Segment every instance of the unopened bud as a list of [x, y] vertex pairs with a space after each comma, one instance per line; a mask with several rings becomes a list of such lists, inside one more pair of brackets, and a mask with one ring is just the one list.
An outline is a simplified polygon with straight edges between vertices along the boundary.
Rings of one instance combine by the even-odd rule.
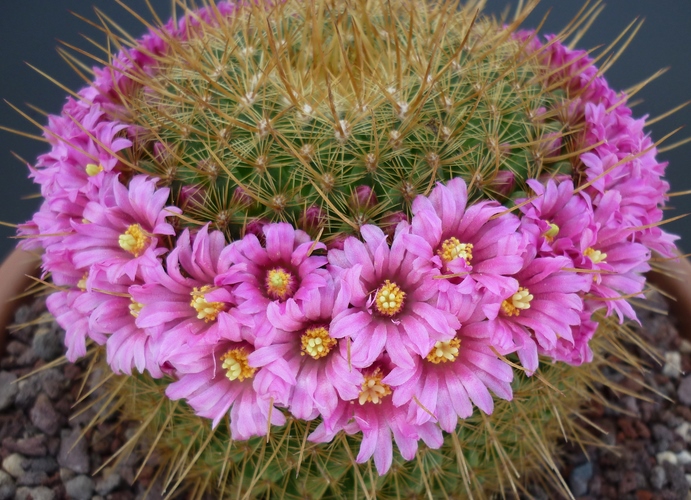
[[305, 210], [298, 221], [298, 225], [306, 232], [315, 236], [324, 225], [326, 219], [325, 214], [322, 208], [316, 205], [312, 205]]
[[489, 184], [488, 189], [493, 193], [502, 196], [508, 196], [514, 190], [515, 182], [515, 176], [513, 172], [504, 170], [499, 170], [495, 176]]
[[375, 207], [378, 203], [377, 197], [374, 191], [370, 186], [364, 185], [358, 185], [351, 194], [350, 204], [351, 208], [356, 211], [365, 211]]
[[404, 221], [408, 222], [408, 217], [405, 213], [401, 211], [397, 211], [384, 215], [381, 220], [381, 228], [384, 233], [388, 236], [390, 241], [392, 240], [396, 230], [397, 225]]

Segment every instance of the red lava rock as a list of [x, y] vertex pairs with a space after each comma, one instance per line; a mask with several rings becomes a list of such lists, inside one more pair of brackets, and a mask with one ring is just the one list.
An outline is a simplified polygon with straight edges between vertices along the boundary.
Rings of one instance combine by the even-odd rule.
[[642, 420], [634, 420], [634, 422], [633, 423], [638, 435], [642, 438], [646, 440], [650, 439], [651, 435], [651, 433], [649, 429]]
[[690, 408], [686, 406], [678, 405], [675, 409], [675, 413], [680, 416], [685, 420], [691, 422], [691, 408]]
[[595, 418], [599, 418], [603, 416], [604, 414], [604, 407], [601, 403], [597, 401], [593, 401], [588, 409], [588, 416]]
[[653, 493], [647, 490], [638, 490], [636, 493], [636, 499], [639, 500], [652, 500], [654, 497]]
[[602, 490], [602, 497], [604, 498], [615, 499], [619, 498], [619, 495], [616, 488], [614, 486], [610, 485], [603, 485]]
[[622, 495], [635, 491], [639, 484], [639, 477], [640, 473], [635, 472], [637, 471], [627, 470], [623, 475], [619, 484], [618, 492]]
[[627, 438], [632, 439], [638, 439], [638, 434], [635, 429], [632, 419], [627, 417], [622, 417], [617, 420], [618, 426]]
[[70, 380], [74, 380], [81, 376], [82, 372], [81, 368], [73, 364], [69, 363], [65, 365], [63, 373], [66, 379]]

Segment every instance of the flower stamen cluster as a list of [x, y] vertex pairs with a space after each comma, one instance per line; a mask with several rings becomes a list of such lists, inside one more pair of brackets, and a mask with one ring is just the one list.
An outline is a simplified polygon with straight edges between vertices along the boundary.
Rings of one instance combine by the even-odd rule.
[[215, 321], [219, 313], [224, 310], [225, 304], [221, 302], [211, 302], [207, 301], [205, 294], [213, 288], [209, 285], [205, 285], [200, 288], [194, 287], [190, 294], [192, 298], [190, 305], [197, 313], [197, 319], [203, 320], [206, 322]]
[[134, 298], [130, 297], [131, 302], [128, 307], [130, 313], [133, 317], [137, 318], [139, 315], [143, 307], [143, 304], [134, 300]]
[[429, 362], [436, 364], [450, 362], [454, 362], [458, 356], [461, 343], [461, 339], [457, 338], [454, 338], [448, 341], [437, 341], [431, 351], [426, 358]]
[[584, 250], [583, 254], [591, 260], [595, 264], [597, 264], [605, 262], [607, 258], [607, 253], [601, 252], [603, 251], [593, 249], [592, 247], [589, 247]]
[[440, 249], [438, 250], [438, 254], [444, 263], [448, 263], [459, 257], [465, 261], [466, 265], [470, 265], [472, 258], [473, 243], [462, 243], [455, 237], [451, 237], [443, 242]]
[[281, 267], [277, 267], [268, 271], [265, 279], [266, 291], [267, 295], [272, 299], [285, 300], [294, 295], [297, 283], [293, 274]]
[[324, 357], [328, 355], [337, 343], [336, 339], [330, 337], [327, 328], [323, 326], [314, 326], [305, 330], [301, 337], [301, 356], [306, 354], [316, 360]]
[[359, 404], [363, 405], [367, 403], [381, 404], [383, 399], [392, 393], [390, 386], [382, 382], [383, 376], [380, 368], [376, 368], [370, 375], [365, 375], [365, 379], [362, 384], [360, 393], [358, 399]]
[[403, 308], [406, 295], [406, 293], [396, 284], [387, 279], [378, 290], [375, 296], [374, 305], [377, 311], [382, 315], [392, 317], [401, 312]]
[[146, 233], [142, 228], [140, 224], [131, 224], [124, 233], [119, 236], [118, 243], [121, 248], [126, 251], [137, 257], [139, 257], [148, 245], [150, 240]]
[[525, 310], [530, 309], [530, 304], [534, 297], [529, 292], [527, 288], [519, 287], [518, 291], [508, 299], [504, 300], [501, 305], [502, 309], [507, 316], [518, 316], [520, 312]]
[[247, 379], [251, 379], [254, 375], [257, 369], [249, 366], [248, 361], [248, 354], [245, 348], [238, 348], [230, 350], [222, 355], [220, 359], [222, 363], [222, 367], [226, 372], [226, 376], [228, 380], [233, 381], [238, 380], [240, 383]]

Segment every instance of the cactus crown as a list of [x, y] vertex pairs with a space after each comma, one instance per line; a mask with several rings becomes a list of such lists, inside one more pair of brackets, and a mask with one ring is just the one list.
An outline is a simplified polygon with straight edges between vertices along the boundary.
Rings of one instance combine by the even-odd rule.
[[242, 236], [248, 224], [255, 220], [288, 221], [316, 236], [321, 232], [327, 242], [341, 232], [354, 233], [366, 222], [387, 226], [398, 222], [395, 214], [407, 213], [416, 195], [427, 194], [436, 182], [462, 176], [468, 184], [471, 198], [504, 199], [514, 187], [507, 179], [516, 178], [515, 189], [525, 191], [524, 180], [563, 168], [559, 158], [546, 159], [549, 147], [564, 128], [555, 115], [560, 92], [543, 88], [536, 61], [525, 54], [521, 43], [494, 21], [472, 17], [470, 9], [457, 10], [451, 2], [432, 6], [422, 2], [285, 2], [268, 8], [246, 5], [224, 24], [202, 26], [185, 41], [175, 40], [153, 77], [146, 77], [146, 86], [126, 101], [134, 122], [142, 126], [140, 158], [132, 159], [139, 169], [173, 186], [177, 204], [184, 208], [183, 224], [200, 225], [210, 222], [232, 239]]

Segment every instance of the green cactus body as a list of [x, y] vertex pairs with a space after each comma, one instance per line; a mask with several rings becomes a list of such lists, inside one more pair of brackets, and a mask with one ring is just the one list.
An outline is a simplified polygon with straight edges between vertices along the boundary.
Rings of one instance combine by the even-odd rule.
[[[205, 18], [185, 4], [186, 30], [153, 30], [166, 50], [138, 49], [148, 64], [113, 64], [114, 74], [130, 82], [107, 96], [113, 119], [133, 144], [113, 152], [108, 172], [97, 162], [78, 166], [76, 177], [92, 191], [91, 178], [101, 175], [124, 196], [129, 186], [169, 201], [168, 214], [139, 210], [159, 222], [149, 233], [133, 219], [109, 231], [120, 239], [102, 244], [131, 263], [150, 249], [160, 277], [177, 265], [178, 285], [192, 274], [178, 258], [202, 237], [225, 250], [267, 222], [288, 222], [310, 234], [313, 247], [302, 258], [322, 259], [314, 267], [332, 292], [345, 274], [332, 274], [325, 255], [372, 223], [391, 237], [399, 221], [411, 219], [413, 200], [462, 177], [470, 206], [483, 200], [497, 200], [483, 224], [504, 216], [514, 217], [506, 242], [520, 241], [519, 205], [532, 204], [538, 180], [571, 180], [568, 195], [586, 204], [578, 195], [619, 165], [603, 167], [603, 174], [586, 176], [583, 155], [600, 145], [585, 145], [584, 89], [573, 88], [570, 64], [556, 65], [544, 54], [559, 38], [536, 48], [535, 37], [516, 31], [530, 9], [523, 9], [508, 26], [477, 14], [477, 3], [460, 9], [455, 2], [356, 0], [288, 0], [269, 6], [259, 1], [235, 7], [231, 15], [221, 14], [213, 0], [205, 3]], [[475, 398], [454, 432], [445, 432], [438, 450], [421, 444], [413, 461], [396, 452], [390, 469], [357, 459], [362, 435], [341, 431], [331, 443], [312, 443], [307, 438], [322, 420], [302, 421], [291, 416], [289, 403], [268, 406], [288, 419], [283, 427], [267, 425], [266, 436], [234, 442], [228, 413], [215, 428], [184, 401], [171, 401], [165, 392], [174, 382], [170, 361], [155, 360], [144, 370], [130, 358], [113, 368], [109, 333], [100, 332], [105, 349], [92, 349], [93, 366], [107, 357], [113, 372], [145, 372], [126, 377], [115, 376], [104, 366], [106, 390], [92, 424], [98, 424], [119, 411], [122, 419], [142, 422], [140, 430], [120, 451], [143, 453], [145, 463], [155, 451], [169, 497], [181, 491], [188, 497], [331, 499], [471, 498], [526, 493], [526, 476], [568, 492], [554, 460], [559, 439], [596, 443], [592, 432], [574, 421], [589, 398], [602, 399], [594, 389], [599, 384], [616, 386], [598, 372], [612, 353], [636, 368], [639, 362], [623, 355], [622, 341], [637, 337], [610, 317], [601, 302], [587, 309], [591, 284], [606, 275], [607, 247], [582, 248], [581, 268], [564, 255], [547, 254], [558, 280], [579, 282], [550, 303], [553, 310], [563, 306], [577, 319], [558, 325], [587, 339], [567, 353], [559, 352], [559, 334], [538, 365], [538, 344], [533, 341], [535, 374], [516, 345], [502, 354], [488, 338], [482, 354], [507, 370], [505, 396], [491, 382], [481, 386], [490, 401], [482, 412]], [[235, 295], [237, 281], [221, 282], [220, 264], [175, 297], [170, 320], [142, 325], [136, 322], [148, 307], [170, 307], [134, 297], [158, 286], [135, 268], [125, 285], [115, 270], [104, 294], [125, 300], [124, 314], [141, 348], [182, 316], [196, 322], [194, 334], [208, 333], [222, 314], [243, 304], [204, 295], [219, 290]], [[414, 354], [419, 363], [455, 362], [462, 347], [460, 312], [447, 307], [448, 324], [422, 336], [432, 347]], [[240, 384], [259, 370], [246, 359], [264, 346], [238, 334], [217, 349], [229, 357], [219, 358], [226, 374], [212, 373], [224, 382]], [[416, 290], [400, 291], [407, 276], [379, 276], [366, 301], [396, 309], [369, 311], [379, 321], [400, 324], [404, 303]], [[263, 325], [269, 323], [267, 309], [291, 297], [298, 280], [276, 260], [256, 280], [262, 288]], [[470, 266], [472, 244], [447, 235], [429, 254], [429, 280], [456, 279], [471, 272], [440, 274], [455, 258]], [[516, 286], [493, 303], [496, 314], [512, 319], [530, 309], [534, 292], [519, 286], [520, 261], [512, 272], [496, 273]], [[379, 374], [377, 389], [392, 394], [372, 360], [357, 367], [350, 358], [352, 332], [340, 337], [310, 316], [310, 325], [291, 330], [302, 342], [310, 329], [321, 330], [330, 348], [346, 342], [349, 366]], [[75, 253], [88, 252], [89, 220], [79, 214], [67, 223]], [[91, 259], [61, 293], [87, 294]], [[537, 238], [553, 239], [561, 229], [550, 220], [532, 221]], [[341, 405], [374, 404], [363, 381], [358, 397], [338, 399]], [[629, 227], [628, 240], [660, 237], [646, 232], [658, 223]], [[442, 293], [436, 290], [417, 301], [432, 310]], [[521, 251], [487, 258], [498, 260], [528, 253], [526, 242]], [[278, 276], [279, 293], [270, 289], [271, 272]], [[99, 206], [96, 215], [125, 209]], [[208, 225], [224, 234], [193, 231]], [[48, 254], [54, 241], [41, 233]], [[320, 355], [303, 348], [295, 357]], [[343, 307], [349, 312], [361, 307], [352, 301]], [[41, 219], [62, 222], [62, 213]], [[524, 336], [537, 337], [535, 323]], [[381, 346], [379, 357], [392, 355]], [[454, 409], [452, 425], [460, 414]]]
[[[398, 212], [407, 213], [415, 196], [428, 193], [435, 183], [457, 177], [465, 178], [472, 198], [506, 199], [511, 193], [495, 182], [498, 171], [512, 172], [516, 178], [515, 190], [526, 191], [523, 180], [559, 170], [558, 162], [544, 158], [549, 139], [562, 136], [564, 127], [550, 110], [559, 109], [562, 92], [543, 86], [537, 60], [528, 56], [509, 31], [486, 19], [477, 20], [466, 10], [456, 11], [452, 5], [431, 6], [413, 2], [394, 6], [377, 2], [283, 3], [269, 10], [243, 7], [226, 26], [204, 26], [184, 42], [178, 42], [160, 64], [160, 70], [128, 103], [134, 121], [141, 126], [150, 154], [137, 162], [138, 167], [167, 181], [178, 194], [182, 186], [198, 186], [201, 194], [185, 206], [184, 224], [212, 224], [232, 238], [240, 237], [251, 220], [288, 221], [327, 241], [342, 232], [352, 233], [365, 223], [387, 224], [386, 216]], [[378, 200], [365, 207], [352, 204], [354, 188], [369, 185]], [[305, 210], [319, 206], [318, 221], [305, 220]], [[165, 154], [153, 155], [150, 145], [162, 142]]]

